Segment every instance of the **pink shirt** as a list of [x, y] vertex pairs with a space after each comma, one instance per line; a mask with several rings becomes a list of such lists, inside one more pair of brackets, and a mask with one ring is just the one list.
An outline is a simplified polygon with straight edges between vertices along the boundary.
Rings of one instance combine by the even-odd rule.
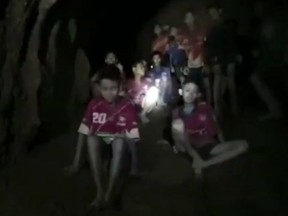
[[203, 54], [204, 52], [203, 47], [206, 35], [205, 32], [197, 28], [193, 31], [189, 30], [187, 27], [180, 29], [176, 37], [180, 44], [185, 50], [189, 59], [194, 60], [200, 57], [203, 62]]
[[168, 39], [169, 35], [167, 34], [162, 34], [162, 35], [155, 39], [152, 46], [152, 52], [157, 51], [162, 53], [162, 55], [166, 52], [168, 43]]
[[112, 134], [122, 133], [129, 132], [133, 129], [138, 128], [138, 118], [136, 110], [133, 104], [127, 99], [120, 98], [116, 105], [112, 105], [108, 103], [103, 99], [92, 99], [89, 104], [85, 113], [82, 123], [86, 125], [89, 129], [89, 134], [94, 135], [103, 133]]
[[[189, 115], [182, 114], [183, 112], [180, 107], [173, 112], [173, 117], [174, 119], [181, 118], [184, 122], [185, 127], [185, 131], [189, 136], [191, 140], [195, 139], [199, 140], [200, 139], [211, 140], [216, 142], [216, 136], [218, 133], [217, 123], [216, 120], [213, 110], [211, 106], [205, 103], [199, 103]], [[198, 144], [194, 143], [195, 147], [198, 148], [202, 147], [207, 144]]]

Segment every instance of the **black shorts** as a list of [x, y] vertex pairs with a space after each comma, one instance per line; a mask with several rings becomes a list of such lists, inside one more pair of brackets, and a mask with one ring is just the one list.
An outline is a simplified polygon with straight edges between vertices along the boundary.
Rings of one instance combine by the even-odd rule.
[[[112, 139], [110, 142], [105, 141], [103, 137], [99, 137], [100, 139], [101, 144], [101, 148], [100, 149], [102, 158], [111, 158], [113, 156], [112, 153], [112, 141], [113, 143]], [[125, 146], [125, 148], [128, 152], [128, 146], [130, 143], [135, 144], [139, 143], [140, 140], [138, 139], [126, 139], [124, 140]]]
[[212, 150], [216, 145], [215, 144], [212, 144], [204, 146], [200, 148], [197, 148], [196, 150], [197, 152], [203, 160], [207, 160], [211, 158], [213, 156], [210, 153]]
[[191, 68], [189, 69], [189, 73], [186, 77], [186, 80], [195, 82], [197, 84], [201, 91], [202, 92], [204, 93], [204, 98], [206, 94], [204, 86], [204, 79], [208, 76], [204, 74], [206, 73], [203, 73], [203, 67], [199, 67], [201, 68]]
[[232, 63], [236, 65], [236, 55], [231, 54], [231, 55], [224, 57], [225, 56], [221, 57], [218, 57], [216, 61], [215, 60], [211, 60], [210, 62], [211, 66], [218, 65], [222, 66], [221, 67], [221, 74], [225, 76], [227, 76], [227, 73], [228, 65]]

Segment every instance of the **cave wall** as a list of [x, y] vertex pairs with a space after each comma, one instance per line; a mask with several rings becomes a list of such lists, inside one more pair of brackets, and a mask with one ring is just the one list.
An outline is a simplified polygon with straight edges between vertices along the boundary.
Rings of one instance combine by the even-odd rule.
[[[4, 153], [10, 155], [9, 159], [13, 161], [36, 144], [59, 134], [67, 131], [74, 115], [72, 107], [86, 103], [89, 96], [89, 89], [85, 88], [75, 81], [75, 74], [74, 65], [77, 49], [75, 45], [75, 38], [77, 34], [77, 29], [74, 21], [71, 21], [71, 11], [69, 11], [70, 1], [58, 1], [62, 3], [57, 5], [57, 0], [43, 0], [39, 1], [17, 0], [9, 0], [7, 6], [5, 18], [0, 26], [0, 40], [3, 35], [4, 39], [0, 42], [7, 41], [6, 46], [1, 46], [0, 53], [0, 64], [2, 59], [4, 60], [0, 75], [0, 155], [0, 159]], [[87, 84], [90, 70], [88, 61], [83, 51], [80, 60], [77, 65], [78, 68], [77, 73], [83, 73], [80, 67], [85, 70], [86, 78], [82, 76], [80, 80]], [[55, 11], [55, 5], [69, 10], [63, 17], [63, 10], [58, 10], [59, 14], [55, 17], [49, 15], [48, 11]], [[78, 94], [79, 87], [81, 92]]]

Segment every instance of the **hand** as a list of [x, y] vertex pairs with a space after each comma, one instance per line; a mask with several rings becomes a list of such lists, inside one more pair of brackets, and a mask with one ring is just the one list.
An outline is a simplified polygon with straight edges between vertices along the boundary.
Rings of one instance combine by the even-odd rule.
[[149, 122], [150, 120], [145, 116], [147, 115], [143, 114], [139, 117], [141, 118], [141, 122], [145, 124]]
[[73, 164], [74, 165], [71, 165], [67, 167], [64, 168], [64, 172], [69, 175], [72, 175], [78, 172], [79, 170], [78, 166]]
[[187, 67], [185, 67], [182, 72], [184, 75], [188, 75], [189, 73], [189, 68]]
[[123, 65], [120, 63], [119, 64], [118, 62], [117, 67], [121, 72], [123, 72]]
[[192, 165], [192, 167], [196, 170], [200, 170], [206, 167], [205, 161], [199, 157], [196, 158], [195, 157]]

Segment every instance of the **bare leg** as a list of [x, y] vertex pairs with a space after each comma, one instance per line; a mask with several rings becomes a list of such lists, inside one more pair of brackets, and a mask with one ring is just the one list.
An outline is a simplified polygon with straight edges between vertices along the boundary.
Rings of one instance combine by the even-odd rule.
[[192, 158], [198, 160], [196, 159], [201, 159], [199, 155], [193, 147], [191, 146], [189, 141], [188, 138], [185, 133], [185, 129], [183, 121], [181, 119], [177, 119], [172, 122], [172, 131], [173, 137], [175, 141], [175, 145], [178, 151], [182, 152], [183, 153], [187, 152], [190, 156]]
[[101, 207], [102, 201], [103, 201], [104, 189], [102, 183], [101, 155], [101, 142], [98, 137], [94, 136], [89, 136], [87, 137], [88, 145], [88, 150], [90, 162], [91, 169], [93, 178], [95, 182], [97, 189], [97, 195], [95, 201], [91, 204], [96, 207]]
[[138, 155], [138, 148], [137, 148], [139, 143], [133, 140], [129, 140], [128, 142], [129, 148], [131, 155], [131, 161], [132, 159], [131, 164], [132, 162], [131, 167], [130, 175], [138, 176], [137, 175], [139, 174], [139, 170]]
[[222, 102], [221, 93], [221, 86], [222, 78], [221, 71], [221, 67], [220, 65], [216, 65], [212, 68], [214, 75], [214, 79], [213, 94], [213, 98], [214, 102], [215, 112], [218, 118], [219, 117], [221, 116], [221, 100]]
[[267, 85], [263, 82], [259, 76], [256, 73], [252, 75], [250, 79], [252, 84], [261, 100], [264, 102], [269, 111], [269, 115], [271, 116], [267, 116], [267, 118], [269, 117], [276, 118], [281, 116], [280, 106], [278, 102], [275, 98], [270, 90]]
[[203, 168], [213, 165], [218, 164], [236, 157], [237, 156], [247, 151], [249, 146], [247, 142], [243, 140], [236, 141], [226, 142], [219, 144], [212, 149], [211, 154], [215, 156], [205, 162], [205, 167]]
[[237, 115], [237, 97], [236, 92], [235, 75], [235, 65], [234, 63], [230, 63], [228, 66], [227, 71], [227, 75], [228, 75], [227, 79], [228, 79], [227, 81], [230, 98], [230, 107], [234, 115]]
[[124, 139], [118, 138], [112, 142], [112, 148], [113, 156], [110, 169], [110, 176], [109, 180], [108, 187], [105, 197], [105, 201], [108, 202], [112, 201], [112, 195], [114, 191], [117, 181], [119, 178], [121, 172], [122, 166], [122, 162], [125, 151], [126, 148]]
[[64, 169], [69, 173], [74, 173], [78, 171], [80, 166], [81, 156], [82, 151], [85, 143], [86, 141], [86, 135], [82, 134], [79, 133], [78, 136], [77, 145], [75, 154], [74, 159], [72, 165]]

